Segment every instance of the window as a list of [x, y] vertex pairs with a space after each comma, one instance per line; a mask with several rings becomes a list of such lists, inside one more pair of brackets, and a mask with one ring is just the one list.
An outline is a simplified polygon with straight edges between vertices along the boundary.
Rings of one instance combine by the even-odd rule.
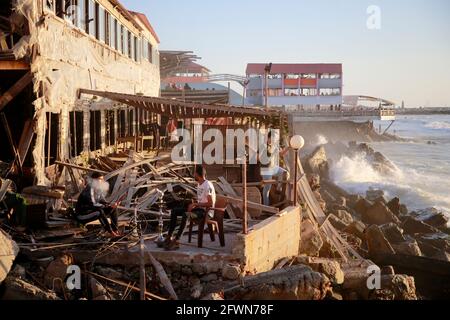
[[268, 79], [282, 79], [283, 77], [283, 75], [281, 74], [269, 74], [268, 77]]
[[55, 12], [58, 17], [63, 18], [64, 18], [64, 14], [65, 10], [64, 6], [66, 1], [62, 0], [57, 0], [53, 2], [55, 2], [55, 6], [56, 10]]
[[122, 53], [127, 56], [128, 56], [129, 50], [128, 36], [128, 32], [124, 26], [122, 26], [123, 40], [123, 51]]
[[112, 44], [110, 36], [110, 21], [111, 17], [109, 13], [105, 10], [104, 9], [104, 13], [105, 37], [105, 43], [110, 46], [112, 46]]
[[269, 89], [268, 91], [268, 95], [271, 96], [282, 96], [282, 89]]
[[287, 89], [287, 87], [284, 91], [284, 95], [287, 96], [299, 96], [299, 89]]
[[141, 40], [142, 44], [143, 58], [144, 60], [148, 61], [149, 59], [149, 51], [148, 53], [149, 48], [148, 48], [146, 40], [143, 37]]
[[110, 29], [109, 27], [110, 33], [109, 32], [110, 37], [110, 41], [109, 43], [112, 48], [117, 49], [117, 21], [114, 17], [110, 16]]
[[248, 96], [252, 97], [256, 97], [261, 96], [261, 90], [248, 90]]
[[323, 73], [325, 74], [320, 74], [320, 79], [329, 79], [330, 78], [330, 74], [328, 73]]
[[341, 75], [339, 74], [330, 74], [330, 79], [340, 79], [341, 77]]
[[104, 42], [105, 42], [105, 11], [97, 2], [96, 5], [96, 23], [97, 29], [96, 38], [101, 41]]
[[148, 44], [148, 61], [151, 63], [153, 63], [153, 48], [150, 42], [146, 43]]
[[262, 78], [262, 75], [258, 74], [252, 74], [248, 75], [249, 78], [253, 78], [257, 79], [258, 78]]
[[317, 89], [313, 88], [302, 88], [301, 91], [301, 96], [316, 96], [317, 94]]
[[319, 89], [319, 94], [322, 96], [339, 96], [341, 93], [341, 89], [339, 88], [323, 88]]
[[300, 75], [298, 74], [286, 74], [286, 77], [284, 78], [289, 79], [299, 79]]
[[55, 12], [55, 5], [54, 0], [46, 0], [45, 2], [45, 6], [49, 11], [54, 12]]
[[134, 59], [137, 63], [139, 60], [139, 46], [138, 39], [135, 35], [133, 38], [134, 46]]
[[317, 75], [315, 74], [309, 73], [311, 74], [302, 74], [301, 77], [303, 79], [316, 79]]
[[116, 34], [117, 38], [117, 48], [116, 48], [119, 52], [123, 52], [123, 40], [122, 31], [122, 27], [118, 21], [117, 24]]
[[86, 5], [87, 3], [86, 10], [86, 32], [90, 35], [95, 37], [96, 35], [96, 6], [94, 1], [92, 0], [87, 0]]
[[134, 47], [133, 37], [131, 32], [129, 30], [128, 32], [128, 56], [130, 59], [133, 58], [134, 53], [133, 49], [134, 51], [133, 45]]

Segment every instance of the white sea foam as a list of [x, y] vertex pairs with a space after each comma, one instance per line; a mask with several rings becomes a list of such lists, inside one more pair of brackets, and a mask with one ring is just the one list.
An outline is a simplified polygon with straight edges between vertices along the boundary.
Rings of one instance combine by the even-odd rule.
[[384, 174], [374, 169], [362, 154], [353, 157], [343, 156], [338, 161], [334, 161], [331, 166], [331, 177], [335, 183], [352, 193], [364, 195], [366, 191], [370, 188], [380, 189], [385, 191], [386, 198], [399, 197], [403, 203], [407, 204], [411, 210], [415, 210], [433, 206], [448, 213], [450, 210], [450, 198], [445, 191], [436, 189], [442, 182], [441, 177], [422, 173], [412, 169], [401, 169], [397, 167], [395, 170]]
[[319, 134], [317, 135], [316, 135], [315, 139], [312, 144], [314, 146], [319, 146], [327, 144], [329, 142], [327, 138], [324, 136]]
[[425, 124], [424, 127], [431, 129], [440, 130], [450, 130], [450, 122], [442, 121], [434, 121]]

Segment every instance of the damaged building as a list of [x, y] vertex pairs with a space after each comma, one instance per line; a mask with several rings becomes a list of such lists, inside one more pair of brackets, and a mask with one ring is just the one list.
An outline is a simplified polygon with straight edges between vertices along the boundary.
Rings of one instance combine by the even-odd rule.
[[27, 184], [50, 185], [53, 181], [52, 166], [56, 161], [72, 158], [98, 150], [106, 151], [118, 137], [133, 135], [140, 130], [140, 125], [156, 118], [148, 112], [141, 112], [120, 103], [105, 102], [95, 97], [84, 100], [79, 99], [77, 91], [81, 88], [149, 96], [159, 96], [160, 86], [158, 37], [145, 15], [127, 10], [117, 0], [75, 0], [71, 1], [55, 0], [11, 0], [0, 3], [0, 109], [2, 120], [0, 139], [1, 161], [8, 163], [14, 162], [12, 173], [24, 173], [29, 179]]

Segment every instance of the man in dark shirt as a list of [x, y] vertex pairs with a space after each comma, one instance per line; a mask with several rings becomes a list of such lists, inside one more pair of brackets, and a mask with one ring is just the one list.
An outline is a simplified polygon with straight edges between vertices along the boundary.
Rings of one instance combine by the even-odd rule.
[[[76, 218], [79, 222], [84, 224], [98, 220], [99, 220], [106, 231], [110, 233], [111, 236], [115, 237], [120, 236], [118, 229], [118, 219], [115, 207], [108, 205], [105, 198], [109, 190], [109, 184], [104, 181], [104, 177], [98, 173], [94, 173], [91, 178], [91, 181], [80, 194], [75, 208]], [[111, 223], [109, 223], [108, 218], [111, 218]]]

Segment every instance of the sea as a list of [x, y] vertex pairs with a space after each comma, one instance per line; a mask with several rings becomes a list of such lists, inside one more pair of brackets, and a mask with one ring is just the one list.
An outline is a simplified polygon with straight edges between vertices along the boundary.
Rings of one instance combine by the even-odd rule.
[[[386, 198], [399, 197], [402, 203], [406, 204], [409, 210], [419, 210], [434, 207], [444, 212], [450, 216], [450, 115], [400, 115], [388, 131], [408, 140], [407, 142], [382, 142], [370, 143], [371, 147], [380, 152], [394, 164], [396, 169], [389, 174], [383, 174], [373, 169], [362, 156], [350, 158], [345, 155], [331, 165], [331, 176], [335, 183], [349, 192], [364, 195], [369, 188], [380, 189], [384, 190]], [[390, 122], [379, 121], [374, 123], [374, 127], [378, 129], [380, 124], [384, 130]]]

